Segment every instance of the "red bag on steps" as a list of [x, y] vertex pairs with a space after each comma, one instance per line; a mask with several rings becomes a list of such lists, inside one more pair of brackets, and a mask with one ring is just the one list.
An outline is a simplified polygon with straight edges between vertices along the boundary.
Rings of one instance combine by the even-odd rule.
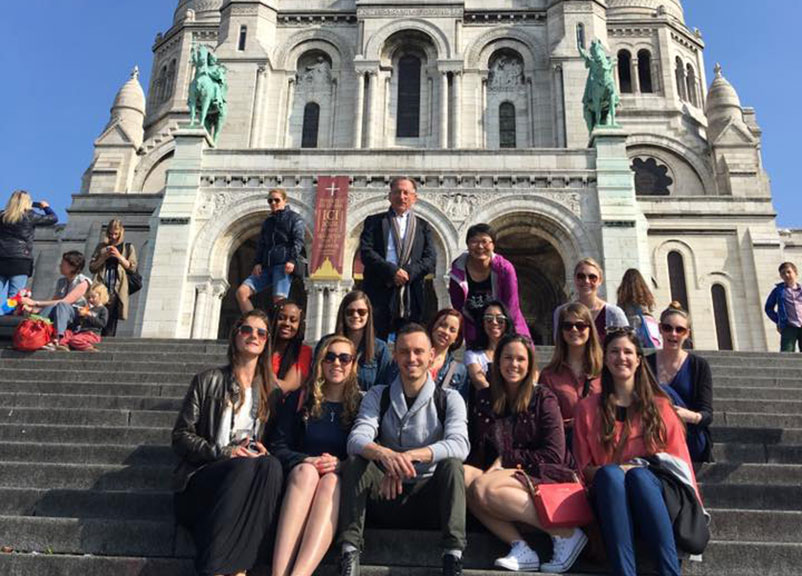
[[13, 346], [16, 350], [25, 352], [39, 350], [51, 341], [54, 332], [54, 328], [52, 323], [49, 319], [33, 315], [18, 325], [13, 334], [12, 340]]

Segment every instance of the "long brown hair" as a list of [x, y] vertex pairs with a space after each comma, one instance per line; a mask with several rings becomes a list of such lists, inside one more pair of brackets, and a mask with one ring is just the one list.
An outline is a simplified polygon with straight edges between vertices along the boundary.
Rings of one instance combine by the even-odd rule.
[[367, 321], [363, 334], [361, 345], [362, 363], [368, 363], [372, 362], [375, 352], [375, 330], [373, 324], [373, 307], [367, 294], [360, 290], [356, 289], [349, 292], [343, 299], [338, 310], [336, 321], [335, 334], [345, 336], [349, 336], [346, 321], [345, 323], [347, 306], [357, 301], [364, 301], [368, 310]]
[[352, 341], [347, 337], [340, 335], [333, 335], [326, 339], [320, 349], [316, 358], [313, 373], [313, 377], [309, 379], [307, 386], [307, 416], [318, 420], [322, 415], [322, 409], [325, 398], [323, 388], [325, 384], [325, 379], [323, 371], [323, 360], [331, 345], [337, 343], [347, 344], [353, 357], [349, 373], [344, 383], [344, 396], [342, 418], [342, 424], [347, 427], [351, 425], [357, 416], [361, 400], [361, 393], [357, 376], [357, 369], [356, 350]]
[[632, 420], [636, 415], [641, 417], [643, 439], [648, 451], [654, 453], [665, 447], [667, 440], [667, 431], [656, 400], [662, 398], [670, 401], [667, 395], [662, 391], [647, 365], [638, 337], [632, 329], [626, 328], [608, 331], [604, 344], [605, 361], [607, 352], [613, 343], [623, 338], [635, 347], [640, 363], [635, 372], [632, 402], [626, 411], [626, 418], [623, 430], [617, 445], [615, 440], [616, 405], [615, 400], [615, 387], [612, 375], [605, 362], [601, 379], [602, 386], [601, 399], [601, 443], [608, 454], [615, 454], [628, 440]]
[[[239, 362], [239, 353], [236, 347], [236, 337], [241, 326], [250, 318], [256, 318], [264, 322], [268, 334], [263, 351], [258, 358], [256, 372], [254, 376], [254, 382], [258, 382], [259, 390], [259, 398], [258, 417], [263, 422], [267, 422], [270, 416], [274, 402], [274, 398], [277, 387], [272, 370], [272, 360], [271, 343], [269, 335], [269, 323], [267, 315], [259, 308], [243, 314], [233, 326], [229, 334], [227, 355], [229, 365], [232, 370]], [[239, 409], [244, 401], [244, 395], [240, 394], [240, 400], [234, 411]]]
[[433, 337], [434, 331], [438, 326], [442, 319], [451, 316], [457, 318], [459, 325], [457, 336], [454, 343], [450, 346], [448, 351], [452, 352], [460, 348], [463, 343], [463, 316], [459, 311], [453, 308], [445, 308], [438, 311], [427, 327], [430, 338], [433, 342]]
[[555, 371], [559, 370], [562, 364], [567, 361], [568, 347], [565, 341], [560, 324], [571, 316], [575, 317], [589, 325], [589, 337], [584, 347], [583, 364], [583, 371], [587, 377], [596, 378], [601, 374], [603, 362], [603, 353], [599, 337], [590, 310], [580, 302], [570, 302], [559, 309], [557, 330], [559, 335], [555, 340], [555, 345], [552, 357], [547, 367], [548, 370]]
[[617, 305], [622, 308], [630, 306], [636, 306], [641, 308], [643, 312], [651, 312], [655, 307], [655, 299], [646, 282], [640, 272], [637, 269], [631, 268], [625, 272], [620, 285], [617, 291]]
[[538, 372], [536, 355], [533, 344], [529, 338], [516, 334], [507, 334], [500, 339], [495, 352], [490, 374], [490, 387], [493, 411], [498, 416], [504, 415], [508, 406], [508, 401], [503, 377], [500, 370], [500, 364], [504, 348], [514, 343], [522, 343], [527, 351], [528, 361], [527, 372], [519, 386], [517, 394], [510, 407], [511, 411], [515, 413], [523, 413], [527, 411], [537, 384]]

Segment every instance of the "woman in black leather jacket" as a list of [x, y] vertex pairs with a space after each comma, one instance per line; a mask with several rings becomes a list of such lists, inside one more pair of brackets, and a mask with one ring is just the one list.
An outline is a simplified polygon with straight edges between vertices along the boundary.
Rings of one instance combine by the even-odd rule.
[[175, 507], [177, 520], [192, 533], [196, 548], [196, 572], [203, 576], [224, 574], [243, 575], [255, 566], [269, 565], [283, 481], [282, 467], [279, 461], [267, 453], [262, 441], [273, 422], [278, 390], [272, 371], [267, 316], [260, 310], [254, 310], [243, 315], [233, 328], [229, 340], [228, 365], [199, 373], [193, 379], [172, 432], [172, 447], [181, 459], [175, 475]]
[[[33, 271], [33, 246], [36, 226], [51, 226], [57, 223], [58, 218], [47, 202], [33, 203], [29, 194], [21, 189], [13, 192], [5, 208], [0, 214], [0, 302], [16, 295], [26, 284]], [[32, 208], [40, 208], [45, 214], [37, 214]]]

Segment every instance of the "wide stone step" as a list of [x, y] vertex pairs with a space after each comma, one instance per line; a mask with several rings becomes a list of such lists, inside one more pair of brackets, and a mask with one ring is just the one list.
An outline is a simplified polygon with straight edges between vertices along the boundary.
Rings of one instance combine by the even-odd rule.
[[738, 443], [761, 443], [767, 445], [802, 445], [802, 428], [783, 428], [779, 425], [766, 427], [728, 426], [724, 425], [720, 417], [712, 429], [713, 438], [715, 442]]
[[172, 489], [172, 466], [124, 466], [77, 464], [61, 464], [21, 462], [0, 462], [0, 487], [15, 488], [91, 490], [168, 491]]
[[195, 576], [193, 564], [190, 559], [83, 556], [56, 554], [13, 553], [0, 555], [0, 574], [8, 576]]
[[211, 352], [165, 351], [162, 347], [151, 350], [141, 351], [129, 348], [122, 348], [112, 351], [104, 347], [98, 347], [99, 352], [91, 353], [52, 351], [21, 352], [7, 349], [0, 349], [0, 366], [12, 366], [19, 363], [27, 363], [60, 362], [71, 365], [92, 364], [147, 363], [155, 362], [160, 363], [177, 362], [194, 365], [200, 364], [223, 365], [227, 363], [226, 350]]
[[145, 492], [25, 488], [0, 488], [0, 516], [22, 516], [84, 518], [133, 519], [137, 520], [150, 519], [173, 520], [173, 492]]
[[5, 407], [0, 410], [0, 423], [71, 425], [82, 426], [123, 426], [146, 427], [163, 427], [172, 426], [176, 419], [176, 412], [154, 411], [74, 409], [36, 408], [25, 408]]
[[802, 401], [798, 400], [775, 400], [739, 399], [721, 398], [715, 397], [713, 404], [715, 412], [734, 413], [739, 412], [750, 413], [775, 414], [802, 415]]
[[802, 464], [802, 446], [779, 446], [751, 443], [714, 443], [713, 455], [717, 462], [728, 463], [748, 463], [793, 464]]
[[802, 545], [785, 543], [746, 542], [720, 541], [716, 540], [710, 542], [704, 554], [704, 562], [686, 562], [683, 573], [689, 576], [799, 576], [802, 563]]
[[721, 398], [736, 400], [775, 400], [779, 401], [800, 399], [800, 392], [798, 389], [785, 387], [774, 387], [744, 386], [740, 387], [730, 386], [728, 382], [724, 382], [724, 386], [714, 381], [713, 393], [714, 391], [714, 408], [718, 408], [716, 402]]
[[11, 407], [20, 408], [47, 408], [58, 407], [62, 409], [87, 409], [153, 411], [168, 411], [175, 415], [180, 410], [182, 403], [182, 398], [166, 398], [155, 396], [130, 396], [108, 395], [12, 393], [0, 392], [0, 410]]
[[743, 509], [773, 511], [802, 511], [802, 486], [762, 484], [745, 484], [723, 483], [707, 484], [701, 483], [701, 489], [705, 506], [716, 509]]
[[710, 528], [712, 536], [717, 540], [762, 542], [773, 543], [802, 543], [802, 511], [777, 511], [720, 509], [708, 510], [711, 514], [712, 520]]
[[171, 441], [171, 429], [167, 428], [137, 427], [122, 427], [76, 426], [41, 424], [0, 424], [0, 441], [28, 442], [57, 444], [66, 440], [70, 442], [79, 444], [154, 445], [169, 445]]
[[30, 360], [4, 360], [0, 366], [3, 372], [21, 369], [35, 374], [54, 370], [84, 372], [112, 371], [121, 375], [143, 371], [150, 373], [175, 374], [186, 374], [193, 375], [203, 370], [221, 365], [222, 363], [211, 361], [192, 363], [185, 362], [180, 358], [162, 361], [132, 362], [128, 361], [118, 362], [103, 361], [94, 354], [86, 354], [74, 360], [64, 360], [55, 358]]
[[732, 376], [724, 375], [714, 371], [713, 374], [713, 380], [714, 394], [719, 385], [729, 388], [762, 388], [767, 389], [782, 388], [796, 390], [802, 389], [802, 379], [800, 379], [801, 371], [796, 371], [796, 374], [791, 376], [756, 376], [736, 375]]
[[773, 488], [779, 486], [802, 486], [802, 465], [794, 464], [753, 464], [731, 463], [704, 464], [697, 474], [697, 480], [707, 485], [716, 484], [762, 484]]
[[34, 462], [46, 464], [52, 463], [120, 465], [132, 465], [175, 466], [179, 461], [170, 446], [94, 444], [71, 444], [61, 443], [57, 444], [33, 442], [18, 442], [2, 441], [0, 445], [0, 462]]
[[100, 382], [64, 382], [49, 380], [34, 380], [0, 381], [0, 392], [13, 393], [66, 394], [78, 395], [129, 396], [143, 396], [177, 398], [183, 398], [189, 387], [191, 380], [189, 379], [183, 382], [166, 384], [162, 383], [157, 379], [152, 382], [130, 383]]
[[743, 412], [719, 412], [715, 416], [718, 423], [730, 427], [753, 427], [766, 429], [770, 430], [775, 429], [798, 429], [802, 428], [802, 414], [751, 413]]
[[145, 372], [146, 366], [140, 366], [135, 370], [126, 372], [118, 371], [114, 369], [98, 371], [78, 370], [34, 370], [23, 368], [4, 369], [0, 370], [0, 390], [5, 382], [22, 381], [27, 379], [41, 381], [49, 381], [65, 383], [73, 382], [120, 383], [150, 383], [189, 384], [195, 372], [178, 373], [174, 372]]

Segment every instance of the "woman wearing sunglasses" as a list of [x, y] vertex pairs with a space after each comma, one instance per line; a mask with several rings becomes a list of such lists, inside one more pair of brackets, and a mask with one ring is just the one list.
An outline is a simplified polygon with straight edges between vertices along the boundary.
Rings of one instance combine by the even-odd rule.
[[[396, 367], [386, 343], [382, 340], [376, 337], [373, 322], [373, 309], [370, 301], [366, 293], [360, 290], [352, 290], [343, 299], [338, 310], [335, 330], [334, 334], [347, 337], [354, 345], [357, 351], [357, 376], [361, 390], [366, 391], [376, 384], [389, 384], [394, 378], [396, 374]], [[323, 343], [327, 337], [323, 337], [319, 342], [315, 351], [316, 358]]]
[[558, 399], [566, 434], [566, 443], [570, 449], [572, 445], [574, 414], [577, 403], [583, 398], [601, 391], [602, 350], [590, 311], [585, 305], [579, 302], [572, 302], [562, 307], [558, 314], [558, 323], [559, 331], [551, 361], [540, 375], [540, 383], [551, 390]]
[[456, 389], [462, 396], [465, 402], [469, 403], [469, 386], [466, 366], [454, 357], [454, 352], [460, 348], [463, 341], [463, 317], [460, 312], [452, 308], [446, 308], [439, 311], [430, 323], [428, 330], [434, 351], [434, 359], [430, 368], [430, 373], [437, 387]]
[[494, 252], [496, 237], [494, 229], [487, 224], [482, 223], [471, 226], [468, 230], [466, 237], [467, 250], [453, 262], [450, 274], [449, 290], [452, 306], [464, 315], [464, 335], [468, 346], [475, 344], [480, 335], [483, 309], [488, 302], [494, 300], [503, 302], [509, 311], [508, 318], [517, 333], [528, 336], [530, 333], [520, 309], [517, 275], [514, 267], [509, 261]]
[[635, 535], [643, 539], [660, 576], [680, 576], [680, 570], [673, 524], [664, 497], [663, 485], [651, 466], [645, 466], [644, 458], [670, 463], [672, 470], [680, 471], [699, 503], [701, 503], [685, 439], [684, 427], [674, 410], [671, 401], [661, 389], [646, 366], [638, 337], [632, 329], [620, 329], [609, 332], [604, 344], [604, 363], [601, 394], [591, 396], [580, 401], [575, 412], [573, 452], [578, 466], [586, 478], [603, 536], [612, 573], [621, 576], [636, 576]]
[[540, 483], [574, 482], [576, 477], [571, 456], [566, 454], [562, 419], [557, 399], [551, 391], [537, 384], [538, 369], [533, 345], [527, 337], [511, 334], [503, 337], [499, 343], [490, 376], [490, 387], [477, 392], [471, 411], [471, 455], [465, 468], [468, 510], [495, 535], [512, 548], [507, 555], [494, 561], [496, 566], [513, 571], [538, 571], [560, 573], [569, 570], [587, 542], [587, 536], [578, 528], [547, 530], [554, 542], [554, 552], [551, 562], [541, 565], [537, 552], [528, 546], [519, 529], [521, 524], [544, 530], [533, 501], [533, 489]]
[[464, 361], [471, 382], [476, 391], [490, 386], [488, 378], [489, 370], [492, 365], [496, 346], [503, 336], [514, 333], [514, 329], [509, 317], [506, 307], [502, 302], [493, 300], [487, 303], [481, 315], [482, 323], [477, 340], [473, 346], [465, 352]]
[[312, 575], [329, 547], [336, 530], [340, 499], [340, 479], [338, 474], [341, 460], [347, 458], [346, 446], [348, 434], [359, 409], [361, 394], [357, 380], [356, 347], [347, 337], [336, 335], [325, 340], [316, 359], [313, 377], [306, 388], [295, 392], [288, 397], [281, 410], [278, 425], [271, 440], [271, 449], [289, 474], [277, 532], [272, 572], [273, 576], [300, 575]]
[[713, 391], [712, 374], [709, 364], [704, 358], [687, 352], [683, 347], [690, 335], [691, 324], [689, 315], [678, 302], [672, 302], [660, 316], [660, 329], [663, 340], [663, 348], [649, 357], [648, 361], [662, 388], [672, 398], [677, 413], [687, 427], [687, 444], [693, 462], [712, 462], [712, 443], [710, 429], [713, 419]]
[[271, 342], [273, 351], [272, 360], [272, 367], [277, 379], [278, 385], [285, 395], [297, 390], [305, 382], [309, 375], [312, 361], [312, 349], [303, 343], [305, 329], [304, 314], [302, 309], [295, 303], [289, 300], [285, 300], [275, 305], [272, 317], [273, 332]]
[[[598, 290], [603, 282], [603, 272], [600, 264], [591, 258], [586, 258], [579, 261], [574, 268], [574, 286], [576, 299], [583, 304], [590, 310], [600, 340], [603, 344], [607, 330], [615, 328], [629, 326], [625, 313], [617, 306], [606, 302], [598, 296]], [[557, 320], [559, 308], [554, 313], [554, 340], [558, 339], [557, 331], [560, 325]]]
[[196, 549], [195, 569], [198, 574], [243, 576], [256, 566], [269, 566], [269, 552], [274, 536], [272, 528], [278, 514], [283, 478], [280, 461], [268, 454], [262, 442], [267, 428], [272, 425], [279, 392], [275, 384], [272, 370], [267, 317], [261, 310], [254, 310], [243, 315], [234, 326], [228, 340], [228, 365], [199, 373], [193, 379], [172, 432], [172, 447], [181, 460], [175, 475], [175, 511], [178, 522], [192, 533]]

